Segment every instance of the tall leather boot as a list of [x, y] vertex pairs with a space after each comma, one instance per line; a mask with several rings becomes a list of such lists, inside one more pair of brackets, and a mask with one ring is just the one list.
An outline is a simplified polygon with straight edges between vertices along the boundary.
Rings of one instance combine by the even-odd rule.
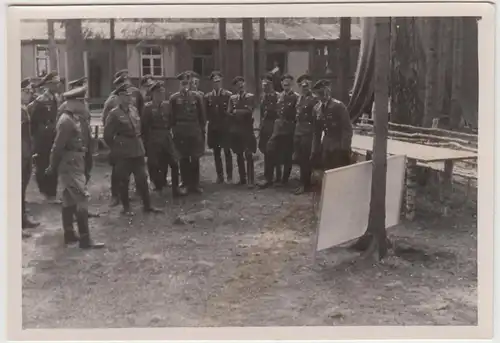
[[217, 176], [217, 183], [220, 184], [224, 183], [224, 179], [222, 162], [221, 153], [221, 149], [218, 147], [213, 149], [215, 167]]
[[190, 181], [190, 172], [189, 168], [190, 166], [190, 162], [189, 158], [182, 158], [179, 163], [180, 171], [180, 175], [181, 179], [180, 188], [186, 189], [189, 185]]
[[249, 188], [253, 188], [255, 183], [255, 179], [254, 164], [253, 157], [251, 153], [247, 153], [245, 157], [246, 157], [247, 170], [248, 176], [248, 182], [247, 184]]
[[239, 182], [240, 185], [245, 185], [247, 182], [247, 176], [246, 172], [245, 159], [242, 152], [241, 154], [237, 154], [237, 163], [240, 181]]
[[199, 194], [203, 194], [203, 190], [200, 186], [200, 160], [197, 158], [193, 158], [191, 161], [191, 177], [192, 182], [190, 187], [192, 192]]
[[171, 166], [171, 171], [172, 189], [172, 193], [173, 197], [185, 196], [187, 194], [185, 189], [180, 187], [179, 186], [179, 168], [177, 164], [175, 164]]
[[265, 154], [264, 157], [264, 171], [265, 181], [259, 184], [258, 186], [263, 189], [266, 188], [270, 187], [273, 183], [273, 176], [275, 167], [271, 160], [271, 156], [269, 154]]
[[79, 241], [79, 238], [76, 233], [73, 226], [74, 216], [76, 213], [76, 206], [72, 206], [68, 207], [62, 207], [62, 222], [64, 234], [64, 244], [68, 245], [73, 244]]
[[230, 150], [231, 149], [224, 149], [225, 162], [226, 170], [227, 181], [230, 183], [232, 182], [233, 178], [233, 163], [232, 154]]
[[111, 195], [112, 197], [110, 206], [113, 207], [117, 207], [120, 203], [120, 182], [118, 177], [117, 175], [116, 168], [113, 164], [111, 174]]
[[98, 249], [106, 247], [104, 243], [94, 242], [90, 237], [88, 217], [88, 212], [85, 210], [80, 210], [76, 213], [79, 235], [80, 235], [79, 246], [82, 249]]

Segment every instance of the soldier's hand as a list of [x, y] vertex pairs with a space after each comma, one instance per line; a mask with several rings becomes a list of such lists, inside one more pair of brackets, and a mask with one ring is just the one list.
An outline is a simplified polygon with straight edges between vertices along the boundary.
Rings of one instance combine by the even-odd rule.
[[88, 183], [90, 180], [91, 176], [90, 172], [85, 172], [86, 185], [87, 183], [88, 185]]
[[48, 175], [52, 175], [53, 173], [53, 169], [50, 165], [47, 169], [46, 167], [45, 174]]

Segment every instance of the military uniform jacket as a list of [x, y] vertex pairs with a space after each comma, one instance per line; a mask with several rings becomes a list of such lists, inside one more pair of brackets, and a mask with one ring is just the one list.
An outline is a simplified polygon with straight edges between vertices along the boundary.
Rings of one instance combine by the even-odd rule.
[[120, 106], [113, 109], [109, 114], [104, 129], [104, 142], [111, 148], [111, 157], [124, 158], [129, 158], [145, 156], [145, 151], [141, 135], [141, 126], [140, 119], [135, 106], [130, 106], [125, 109]]
[[236, 134], [246, 134], [249, 130], [253, 133], [253, 121], [254, 99], [254, 94], [244, 92], [244, 93], [237, 94], [231, 95], [229, 101], [228, 110], [229, 132]]
[[208, 123], [208, 131], [216, 131], [227, 130], [228, 128], [227, 110], [232, 93], [230, 91], [223, 89], [218, 90], [220, 91], [213, 90], [210, 92], [206, 93], [204, 97]]
[[[90, 129], [85, 118], [81, 114], [77, 115], [71, 114], [65, 111], [61, 115], [58, 121], [56, 130], [57, 134], [51, 151], [50, 164], [53, 169], [64, 169], [64, 171], [78, 173], [89, 172], [92, 167], [92, 156], [90, 147], [91, 143], [91, 138]], [[78, 156], [83, 157], [85, 163], [81, 165], [75, 160]]]
[[321, 136], [324, 132], [324, 137], [322, 143], [322, 147], [323, 151], [333, 151], [339, 149], [344, 150], [348, 150], [351, 148], [351, 144], [353, 132], [348, 112], [346, 106], [341, 102], [335, 99], [331, 98], [325, 103], [318, 102], [314, 107], [315, 121], [315, 126], [313, 142], [313, 150], [318, 151], [318, 146], [321, 141]]
[[131, 95], [134, 101], [133, 100], [133, 105], [136, 107], [139, 117], [142, 115], [145, 103], [144, 98], [141, 92], [137, 87], [131, 86], [130, 89]]
[[177, 156], [171, 134], [170, 115], [169, 111], [170, 107], [168, 101], [163, 101], [158, 104], [151, 102], [146, 103], [141, 120], [141, 128], [142, 138], [149, 158], [154, 157], [153, 155], [166, 152], [175, 157]]
[[90, 110], [87, 102], [85, 101], [83, 102], [79, 100], [74, 100], [70, 99], [65, 101], [59, 106], [57, 120], [59, 120], [60, 116], [68, 109], [73, 112], [75, 111], [85, 119], [88, 123], [90, 126], [91, 117]]
[[173, 94], [169, 99], [172, 129], [174, 136], [185, 137], [201, 137], [205, 132], [206, 121], [203, 106], [203, 98], [198, 93], [191, 91], [185, 92], [178, 92]]
[[28, 105], [28, 111], [31, 112], [31, 132], [33, 136], [35, 153], [43, 152], [51, 147], [55, 136], [55, 131], [58, 108], [58, 103], [56, 95], [47, 91], [41, 95], [33, 102]]
[[293, 135], [295, 127], [296, 112], [296, 108], [297, 102], [299, 96], [295, 91], [285, 92], [283, 91], [279, 96], [277, 105], [278, 109], [278, 118], [275, 122], [274, 126], [273, 135], [277, 136], [288, 135]]
[[113, 94], [111, 94], [107, 99], [104, 104], [102, 115], [103, 126], [104, 124], [105, 126], [106, 120], [107, 118], [112, 109], [113, 109], [119, 105], [118, 100], [118, 96]]
[[296, 121], [295, 136], [309, 136], [313, 134], [314, 118], [314, 108], [318, 101], [311, 93], [307, 95], [300, 95], [297, 101], [296, 114]]
[[273, 126], [274, 122], [278, 117], [278, 109], [277, 104], [278, 106], [279, 93], [272, 91], [274, 92], [268, 93], [264, 93], [261, 97], [260, 105], [261, 121], [261, 126]]
[[30, 117], [27, 109], [25, 105], [21, 105], [21, 126], [22, 148], [22, 158], [23, 162], [30, 160], [33, 152], [32, 149], [32, 141], [30, 123]]

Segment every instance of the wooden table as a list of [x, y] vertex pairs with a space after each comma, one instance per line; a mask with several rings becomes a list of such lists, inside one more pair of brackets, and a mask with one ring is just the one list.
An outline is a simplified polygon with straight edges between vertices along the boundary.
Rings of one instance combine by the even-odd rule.
[[[415, 215], [416, 181], [416, 168], [418, 162], [428, 163], [433, 162], [444, 162], [444, 172], [439, 174], [441, 179], [441, 183], [444, 189], [440, 189], [440, 194], [449, 194], [452, 186], [453, 165], [455, 161], [477, 159], [477, 154], [472, 152], [453, 150], [453, 149], [430, 146], [389, 139], [387, 141], [387, 153], [390, 155], [405, 155], [407, 159], [406, 198], [406, 218], [412, 221]], [[353, 150], [360, 150], [366, 152], [367, 159], [371, 159], [371, 155], [373, 147], [373, 137], [354, 134], [352, 141], [352, 146]], [[444, 204], [443, 213], [447, 215], [449, 200], [447, 196], [443, 200]]]

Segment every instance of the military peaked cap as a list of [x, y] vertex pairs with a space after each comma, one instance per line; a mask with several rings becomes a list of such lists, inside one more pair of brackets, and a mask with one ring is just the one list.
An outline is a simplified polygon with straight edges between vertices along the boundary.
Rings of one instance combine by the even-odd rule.
[[68, 86], [73, 88], [77, 87], [81, 87], [84, 86], [85, 82], [87, 81], [87, 77], [83, 76], [85, 77], [80, 78], [76, 80], [70, 81], [68, 84]]
[[313, 87], [313, 90], [321, 90], [329, 86], [330, 84], [331, 83], [327, 80], [323, 79], [316, 82]]
[[190, 80], [192, 76], [189, 71], [185, 71], [178, 74], [176, 78], [181, 81], [186, 80]]
[[245, 82], [245, 79], [241, 76], [237, 76], [233, 79], [232, 84], [234, 85], [240, 82]]
[[262, 81], [266, 81], [271, 82], [273, 81], [273, 75], [269, 73], [265, 74], [262, 77]]
[[123, 75], [117, 77], [113, 82], [113, 83], [115, 86], [123, 84], [127, 79], [127, 76], [125, 74], [121, 74]]
[[284, 80], [289, 80], [293, 81], [294, 80], [293, 76], [292, 76], [288, 74], [284, 74], [281, 78], [282, 82]]
[[128, 71], [127, 69], [123, 69], [115, 73], [114, 78], [116, 79], [121, 76], [124, 75], [128, 75]]
[[24, 89], [31, 88], [32, 85], [31, 82], [30, 78], [26, 78], [21, 81], [21, 89]]
[[114, 96], [115, 95], [119, 95], [124, 94], [124, 93], [129, 94], [129, 85], [125, 83], [124, 83], [120, 85], [113, 91]]
[[75, 88], [74, 88], [62, 94], [64, 98], [68, 100], [71, 99], [84, 99], [87, 91], [87, 87], [85, 86], [80, 86]]
[[162, 88], [163, 88], [164, 84], [162, 81], [155, 81], [157, 82], [153, 82], [149, 87], [149, 92], [153, 92]]
[[297, 83], [301, 84], [305, 81], [308, 82], [306, 81], [311, 81], [311, 77], [307, 74], [302, 74], [304, 75], [299, 76], [297, 80]]
[[143, 76], [142, 80], [141, 81], [141, 86], [145, 86], [146, 85], [151, 86], [149, 85], [153, 84], [153, 76], [148, 74], [148, 75]]
[[56, 83], [60, 82], [60, 79], [57, 72], [55, 71], [53, 71], [49, 73], [40, 81], [39, 86], [42, 86], [49, 83]]
[[223, 76], [221, 72], [219, 71], [213, 71], [210, 75], [209, 79], [210, 78], [213, 81], [219, 81], [221, 80]]

